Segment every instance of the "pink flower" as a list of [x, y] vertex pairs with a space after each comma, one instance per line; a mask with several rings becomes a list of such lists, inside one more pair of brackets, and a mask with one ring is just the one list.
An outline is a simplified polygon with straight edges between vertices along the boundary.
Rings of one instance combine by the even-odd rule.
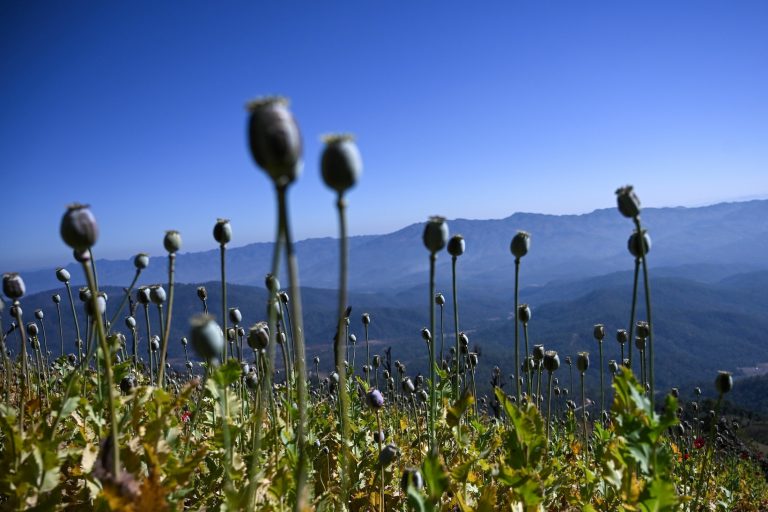
[[705, 441], [703, 437], [699, 436], [694, 441], [694, 446], [696, 449], [700, 449], [701, 448], [705, 445]]
[[191, 416], [191, 412], [189, 411], [183, 411], [181, 415], [181, 421], [187, 423], [185, 422], [189, 422]]

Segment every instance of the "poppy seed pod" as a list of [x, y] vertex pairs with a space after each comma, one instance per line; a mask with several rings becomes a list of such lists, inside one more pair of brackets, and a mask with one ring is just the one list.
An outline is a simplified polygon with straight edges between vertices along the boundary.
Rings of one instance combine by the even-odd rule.
[[122, 378], [120, 384], [120, 388], [123, 393], [126, 394], [130, 393], [133, 388], [135, 387], [135, 383], [134, 379], [130, 376], [126, 376]]
[[543, 345], [537, 344], [539, 345], [534, 345], [532, 351], [533, 359], [537, 362], [542, 360], [543, 359], [545, 354], [545, 350]]
[[36, 309], [34, 313], [35, 318], [39, 320], [43, 320], [44, 316], [44, 313], [42, 309]]
[[227, 331], [227, 340], [230, 341], [235, 341], [236, 339], [236, 330], [233, 328], [228, 328]]
[[280, 291], [278, 294], [278, 299], [281, 303], [285, 305], [289, 304], [290, 300], [289, 295], [284, 291]]
[[670, 394], [675, 398], [679, 398], [679, 389], [675, 387], [674, 386], [671, 390]]
[[417, 468], [410, 467], [403, 470], [401, 481], [401, 488], [403, 492], [407, 494], [409, 488], [412, 487], [418, 491], [422, 489], [424, 485], [423, 477], [420, 472]]
[[366, 395], [366, 399], [368, 406], [372, 408], [377, 410], [382, 408], [384, 404], [384, 397], [378, 389], [371, 389]]
[[640, 213], [640, 201], [636, 194], [635, 194], [631, 185], [627, 185], [616, 190], [618, 208], [621, 214], [629, 218], [636, 218]]
[[239, 324], [242, 320], [242, 315], [240, 311], [237, 307], [232, 307], [234, 308], [229, 308], [229, 317], [231, 322], [235, 324]]
[[133, 316], [129, 316], [125, 318], [125, 324], [127, 328], [132, 330], [136, 328], [136, 321], [134, 317]]
[[470, 353], [469, 356], [469, 366], [473, 368], [477, 366], [478, 362], [478, 357], [477, 353]]
[[520, 259], [528, 253], [530, 246], [530, 234], [524, 231], [518, 231], [513, 238], [511, 242], [510, 249], [512, 254], [514, 255], [516, 259]]
[[61, 296], [58, 294], [53, 294], [52, 296], [52, 300], [55, 304], [59, 304], [61, 301]]
[[623, 361], [623, 366], [626, 368], [631, 369], [630, 360], [627, 358], [626, 357]]
[[395, 459], [399, 456], [400, 452], [396, 445], [392, 444], [387, 444], [381, 451], [379, 455], [379, 464], [385, 467], [392, 463]]
[[596, 324], [594, 325], [593, 334], [594, 338], [599, 341], [600, 341], [601, 343], [605, 336], [605, 329], [603, 324]]
[[250, 113], [249, 124], [249, 142], [251, 154], [258, 166], [265, 170], [277, 186], [286, 186], [297, 179], [301, 170], [301, 161], [303, 145], [299, 128], [289, 109], [287, 99], [276, 97], [269, 97], [251, 101], [246, 107]]
[[89, 300], [85, 303], [88, 314], [93, 317], [97, 317], [104, 314], [106, 310], [107, 297], [105, 293], [99, 292], [95, 300]]
[[197, 289], [197, 295], [199, 299], [203, 301], [207, 300], [207, 291], [205, 287], [200, 285]]
[[353, 344], [353, 345], [356, 344], [357, 339], [355, 334], [350, 334], [348, 340], [349, 338], [349, 342]]
[[34, 322], [29, 322], [26, 327], [26, 331], [28, 335], [32, 337], [37, 336], [38, 332], [38, 327], [36, 323]]
[[441, 293], [437, 293], [435, 296], [435, 303], [440, 306], [442, 306], [446, 303], [444, 295]]
[[158, 336], [157, 335], [153, 335], [150, 341], [150, 349], [154, 352], [156, 352], [160, 347], [160, 340]]
[[465, 251], [465, 240], [461, 234], [453, 235], [448, 242], [447, 250], [451, 256], [456, 257], [461, 256]]
[[460, 333], [459, 337], [461, 346], [466, 349], [468, 347], [468, 343], [469, 343], [468, 337], [465, 332], [460, 332]]
[[382, 373], [383, 378], [386, 380], [387, 380], [390, 378], [390, 374], [389, 370], [385, 369], [384, 369]]
[[715, 387], [718, 393], [722, 395], [730, 392], [733, 386], [733, 382], [732, 373], [725, 371], [719, 371], [717, 376], [715, 380]]
[[67, 210], [62, 218], [60, 226], [60, 234], [63, 240], [68, 246], [77, 251], [86, 251], [94, 245], [98, 237], [99, 231], [95, 218], [87, 205], [75, 203], [67, 206]]
[[649, 336], [650, 332], [649, 324], [645, 321], [638, 321], [636, 324], [636, 332], [638, 337], [646, 338]]
[[268, 346], [269, 338], [269, 328], [267, 322], [259, 322], [250, 327], [247, 338], [248, 346], [255, 350], [260, 350], [265, 348]]
[[20, 299], [25, 293], [25, 285], [23, 280], [18, 273], [7, 273], [3, 275], [3, 292], [11, 301]]
[[213, 230], [213, 236], [216, 242], [223, 246], [231, 241], [232, 233], [230, 221], [227, 219], [223, 219], [219, 218], [215, 224]]
[[380, 364], [380, 356], [378, 355], [374, 355], [372, 359], [372, 365], [374, 369], [375, 369], [379, 368]]
[[443, 249], [447, 243], [449, 235], [448, 225], [447, 224], [444, 217], [438, 216], [431, 216], [427, 222], [423, 234], [423, 242], [426, 248], [432, 253], [436, 253]]
[[185, 347], [188, 345], [188, 341], [186, 337], [182, 337], [180, 341], [181, 341], [182, 346]]
[[256, 373], [250, 373], [250, 374], [246, 376], [245, 381], [247, 387], [251, 390], [255, 390], [258, 386], [258, 379]]
[[415, 392], [415, 387], [412, 381], [409, 377], [405, 377], [402, 381], [401, 383], [403, 392], [409, 393], [411, 394]]
[[237, 330], [237, 335], [241, 337], [245, 336], [245, 329], [242, 327], [238, 327]]
[[616, 334], [616, 338], [619, 343], [622, 344], [626, 343], [629, 339], [629, 337], [627, 331], [623, 329], [619, 329]]
[[280, 289], [280, 283], [277, 277], [276, 277], [270, 273], [265, 276], [265, 285], [267, 290], [273, 293], [277, 294]]
[[60, 267], [56, 269], [56, 276], [59, 281], [63, 283], [70, 281], [70, 274], [65, 268], [61, 267]]
[[89, 300], [92, 294], [91, 293], [90, 289], [87, 287], [81, 287], [79, 290], [79, 298], [81, 302], [85, 302]]
[[635, 345], [638, 350], [643, 351], [645, 350], [646, 344], [646, 338], [640, 336], [636, 336], [635, 339]]
[[609, 360], [608, 365], [609, 370], [612, 374], [616, 374], [618, 371], [618, 363], [614, 360]]
[[577, 368], [579, 372], [584, 373], [586, 372], [589, 366], [589, 352], [579, 352], [577, 360]]
[[180, 250], [182, 244], [181, 237], [179, 232], [175, 230], [169, 230], [165, 232], [163, 244], [166, 251], [170, 254], [174, 254]]
[[162, 285], [155, 285], [150, 288], [150, 299], [153, 304], [159, 305], [165, 302], [167, 297], [166, 298], [166, 293]]
[[138, 253], [134, 258], [134, 265], [136, 269], [140, 270], [147, 269], [149, 262], [149, 256], [145, 253]]
[[145, 305], [149, 304], [151, 302], [150, 295], [150, 289], [146, 286], [142, 286], [137, 289], [137, 300], [140, 304]]
[[429, 342], [431, 341], [432, 337], [431, 333], [428, 328], [424, 327], [421, 331], [421, 335], [424, 340], [424, 341]]
[[528, 304], [520, 304], [518, 307], [518, 318], [522, 323], [526, 324], [530, 321], [531, 317], [531, 309]]
[[362, 324], [368, 326], [366, 325], [370, 325], [371, 321], [371, 317], [369, 313], [363, 313], [361, 317]]
[[315, 356], [313, 360], [314, 364], [318, 365], [320, 363], [320, 359], [319, 356]]
[[549, 350], [545, 352], [543, 361], [543, 365], [546, 370], [551, 373], [559, 369], [560, 363], [559, 357], [556, 351]]
[[221, 329], [212, 316], [204, 314], [198, 314], [193, 316], [190, 322], [191, 328], [189, 337], [193, 347], [203, 358], [207, 360], [216, 358], [221, 354], [224, 344], [223, 334]]
[[650, 250], [652, 245], [650, 236], [645, 229], [642, 232], [642, 238], [636, 230], [631, 234], [628, 240], [628, 249], [631, 255], [637, 258], [644, 257]]
[[359, 151], [351, 135], [332, 135], [325, 137], [325, 147], [321, 156], [320, 166], [323, 180], [328, 187], [341, 194], [354, 186], [362, 173], [362, 159]]

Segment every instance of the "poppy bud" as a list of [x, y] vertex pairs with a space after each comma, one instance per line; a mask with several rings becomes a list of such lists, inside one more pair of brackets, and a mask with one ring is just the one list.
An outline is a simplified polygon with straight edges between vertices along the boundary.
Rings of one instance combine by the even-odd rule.
[[43, 320], [44, 317], [44, 313], [42, 309], [36, 309], [34, 313], [36, 319], [41, 320]]
[[197, 289], [197, 295], [199, 299], [203, 301], [207, 300], [207, 291], [205, 287], [200, 285]]
[[38, 332], [38, 327], [36, 323], [34, 322], [29, 322], [26, 327], [26, 331], [28, 335], [32, 337], [37, 336]]
[[444, 248], [448, 240], [449, 234], [448, 226], [444, 217], [438, 216], [431, 216], [427, 222], [423, 234], [423, 242], [426, 248], [433, 254], [438, 252]]
[[619, 329], [616, 334], [616, 338], [619, 343], [622, 344], [626, 343], [629, 339], [627, 331], [623, 329]]
[[362, 171], [362, 161], [361, 156], [352, 136], [348, 135], [330, 135], [325, 138], [325, 147], [321, 156], [321, 172], [323, 180], [328, 187], [342, 194], [355, 185]]
[[531, 310], [528, 304], [520, 304], [518, 307], [518, 318], [522, 323], [526, 324], [530, 321], [531, 317]]
[[369, 325], [371, 322], [371, 317], [369, 313], [363, 313], [361, 319], [363, 325]]
[[228, 219], [223, 219], [219, 218], [214, 226], [213, 231], [213, 236], [216, 242], [223, 246], [231, 241], [232, 232], [230, 222]]
[[63, 283], [70, 281], [70, 273], [64, 268], [60, 267], [56, 269], [56, 276], [59, 281]]
[[640, 213], [640, 201], [636, 194], [635, 194], [631, 185], [627, 185], [616, 190], [618, 208], [621, 214], [629, 218], [636, 218]]
[[89, 209], [88, 205], [84, 205], [75, 203], [68, 206], [60, 224], [60, 234], [63, 240], [68, 246], [77, 251], [86, 251], [94, 245], [98, 237], [99, 231], [95, 218]]
[[148, 267], [149, 261], [149, 256], [144, 253], [138, 253], [134, 258], [134, 265], [137, 270], [142, 270]]
[[465, 251], [465, 241], [462, 235], [459, 234], [452, 236], [448, 242], [447, 250], [451, 256], [456, 257], [461, 256]]
[[127, 328], [132, 330], [136, 328], [136, 321], [134, 317], [133, 316], [129, 316], [125, 318], [125, 324]]
[[446, 305], [445, 304], [445, 299], [442, 293], [437, 293], [435, 296], [435, 303], [440, 306]]
[[530, 234], [524, 231], [518, 231], [511, 241], [510, 249], [512, 253], [516, 259], [520, 259], [528, 253], [530, 246]]
[[242, 315], [239, 309], [235, 307], [231, 308], [229, 308], [229, 317], [231, 322], [235, 324], [239, 324], [242, 320]]
[[545, 352], [543, 360], [543, 365], [546, 370], [551, 373], [555, 371], [559, 368], [560, 364], [559, 356], [556, 351], [549, 350]]
[[604, 339], [605, 335], [605, 329], [603, 324], [596, 324], [594, 325], [593, 334], [595, 338], [595, 339], [601, 342]]
[[250, 113], [249, 124], [249, 142], [251, 154], [258, 166], [265, 170], [277, 186], [286, 186], [297, 179], [301, 170], [302, 142], [300, 131], [296, 121], [288, 108], [287, 99], [275, 97], [269, 97], [252, 101], [246, 106]]
[[137, 300], [140, 304], [145, 305], [149, 304], [151, 302], [150, 293], [150, 289], [146, 286], [142, 286], [137, 289]]
[[369, 406], [370, 407], [377, 410], [382, 408], [384, 404], [384, 397], [378, 389], [372, 389], [366, 394], [366, 399]]
[[221, 329], [212, 316], [203, 314], [197, 314], [190, 320], [191, 328], [189, 338], [195, 350], [206, 360], [216, 358], [221, 354], [224, 344], [223, 334]]
[[58, 294], [53, 294], [52, 297], [52, 299], [55, 304], [59, 304], [61, 301], [61, 296]]
[[265, 278], [265, 283], [267, 290], [271, 292], [277, 294], [280, 289], [280, 283], [277, 277], [276, 277], [271, 274], [267, 274]]
[[644, 338], [648, 337], [650, 333], [649, 324], [644, 321], [638, 321], [636, 324], [636, 330], [637, 336]]
[[25, 285], [23, 280], [18, 273], [7, 273], [3, 275], [3, 292], [10, 300], [19, 300], [25, 293]]
[[269, 328], [267, 322], [258, 322], [249, 329], [247, 340], [249, 346], [255, 350], [260, 350], [265, 348], [268, 346], [269, 338]]
[[424, 327], [421, 331], [421, 335], [424, 340], [425, 341], [429, 343], [431, 341], [432, 337], [431, 333], [428, 328]]
[[180, 233], [175, 230], [167, 230], [164, 237], [163, 244], [165, 249], [169, 254], [173, 254], [179, 251], [182, 243]]
[[287, 342], [287, 337], [285, 333], [285, 332], [280, 331], [282, 332], [279, 332], [277, 337], [276, 340], [278, 344], [283, 345]]
[[533, 358], [536, 362], [540, 361], [544, 358], [545, 352], [544, 346], [539, 344], [540, 345], [534, 345], [532, 351]]
[[577, 360], [577, 368], [580, 373], [585, 373], [589, 366], [589, 352], [579, 352]]
[[396, 445], [392, 444], [387, 444], [381, 451], [379, 455], [379, 464], [385, 467], [392, 463], [395, 459], [399, 456], [400, 452]]
[[157, 335], [153, 335], [150, 341], [150, 349], [154, 352], [156, 352], [160, 347], [160, 340], [158, 336]]
[[631, 255], [637, 258], [642, 258], [651, 250], [651, 239], [646, 230], [643, 229], [641, 238], [636, 230], [630, 236], [628, 240], [628, 249]]
[[166, 301], [166, 293], [162, 285], [155, 285], [150, 287], [150, 299], [155, 305], [160, 305]]
[[718, 393], [722, 395], [730, 392], [733, 386], [733, 380], [732, 376], [730, 372], [723, 371], [719, 371], [717, 376], [715, 380], [715, 387]]
[[418, 375], [416, 378], [416, 387], [418, 388], [423, 386], [424, 384], [424, 376], [422, 375]]
[[105, 314], [107, 298], [106, 293], [100, 292], [97, 296], [95, 301], [89, 300], [85, 303], [86, 309], [89, 315], [95, 317]]

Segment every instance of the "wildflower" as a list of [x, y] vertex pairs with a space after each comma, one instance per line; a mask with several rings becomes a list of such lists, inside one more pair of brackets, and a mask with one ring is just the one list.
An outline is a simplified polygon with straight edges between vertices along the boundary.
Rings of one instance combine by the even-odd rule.
[[186, 410], [182, 412], [180, 417], [182, 422], [186, 423], [189, 422], [192, 415], [192, 413], [188, 410]]
[[702, 436], [698, 436], [694, 441], [694, 448], [699, 449], [701, 449], [705, 444], [705, 440]]

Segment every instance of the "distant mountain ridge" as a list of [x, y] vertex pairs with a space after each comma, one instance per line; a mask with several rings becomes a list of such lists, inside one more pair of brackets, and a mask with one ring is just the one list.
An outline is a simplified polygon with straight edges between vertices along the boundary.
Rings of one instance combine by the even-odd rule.
[[[633, 264], [625, 246], [633, 225], [611, 207], [579, 215], [556, 215], [516, 213], [504, 219], [484, 220], [453, 219], [448, 221], [451, 234], [461, 233], [466, 239], [467, 251], [459, 260], [459, 270], [465, 285], [496, 291], [509, 287], [514, 261], [509, 252], [509, 242], [518, 229], [528, 231], [532, 237], [531, 251], [523, 262], [522, 271], [526, 284], [543, 284], [556, 280], [585, 278], [629, 269]], [[754, 200], [740, 203], [722, 203], [703, 207], [645, 208], [642, 213], [643, 225], [649, 230], [653, 243], [649, 264], [653, 267], [676, 267], [693, 280], [712, 281], [738, 273], [768, 269], [768, 200]], [[362, 292], [404, 289], [427, 280], [427, 255], [421, 241], [423, 223], [417, 223], [388, 234], [357, 236], [350, 239], [350, 288]], [[335, 288], [338, 280], [338, 241], [332, 238], [313, 238], [296, 243], [302, 285], [319, 288]], [[273, 243], [254, 243], [227, 251], [228, 282], [260, 286], [269, 267]], [[202, 282], [219, 279], [218, 249], [177, 255], [176, 277], [179, 282]], [[97, 260], [100, 284], [125, 287], [134, 275], [133, 263], [129, 260]], [[52, 269], [23, 273], [28, 290], [32, 293], [59, 287]], [[141, 282], [166, 282], [167, 262], [165, 256], [154, 256], [142, 276]], [[450, 278], [450, 257], [444, 252], [438, 258], [438, 285], [447, 285]], [[80, 267], [73, 263], [67, 265], [75, 284], [83, 283]]]

